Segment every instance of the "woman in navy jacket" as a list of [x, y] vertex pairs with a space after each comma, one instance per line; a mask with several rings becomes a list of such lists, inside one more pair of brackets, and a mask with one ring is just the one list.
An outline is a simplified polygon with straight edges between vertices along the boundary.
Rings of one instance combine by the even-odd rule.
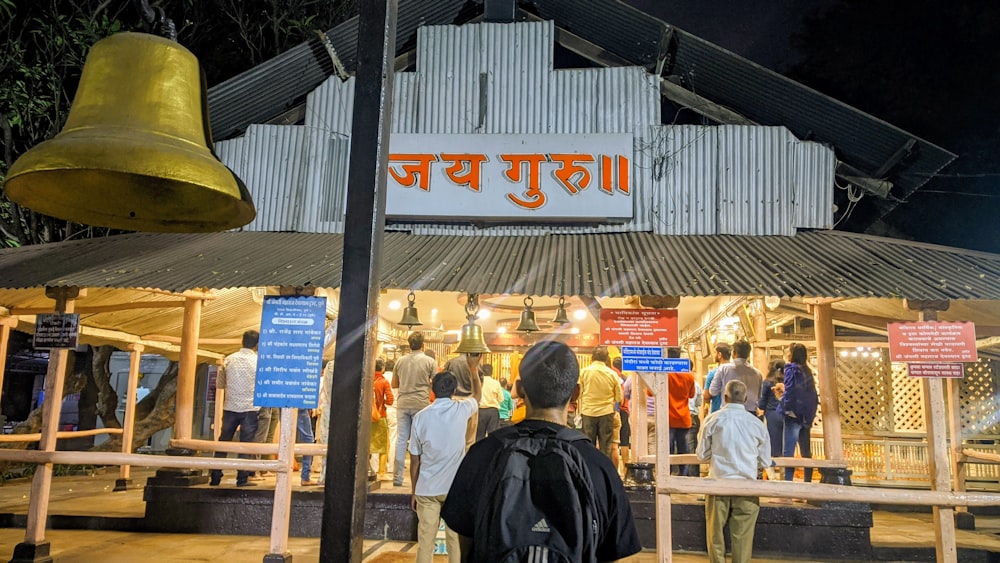
[[[811, 458], [810, 433], [818, 405], [818, 395], [814, 377], [808, 365], [808, 351], [802, 343], [792, 343], [788, 349], [784, 374], [784, 393], [777, 410], [784, 418], [784, 442], [783, 457], [794, 457], [797, 444], [802, 458]], [[812, 482], [812, 468], [806, 467], [804, 471], [804, 482]], [[785, 480], [793, 480], [794, 467], [785, 467]]]

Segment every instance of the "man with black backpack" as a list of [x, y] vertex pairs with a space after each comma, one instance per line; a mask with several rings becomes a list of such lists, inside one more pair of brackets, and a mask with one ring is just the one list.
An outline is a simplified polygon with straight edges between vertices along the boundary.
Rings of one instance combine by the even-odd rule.
[[515, 426], [498, 430], [471, 447], [458, 470], [440, 515], [460, 537], [462, 560], [480, 563], [533, 561], [585, 563], [621, 559], [642, 550], [629, 503], [615, 467], [583, 434], [566, 426], [567, 403], [578, 390], [579, 368], [574, 352], [562, 343], [550, 341], [534, 345], [521, 360], [517, 390], [526, 407], [526, 419]]

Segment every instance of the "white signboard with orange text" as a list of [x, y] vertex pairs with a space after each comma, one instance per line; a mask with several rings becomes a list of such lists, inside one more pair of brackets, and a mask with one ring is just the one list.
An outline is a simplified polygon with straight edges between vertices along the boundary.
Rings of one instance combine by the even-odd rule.
[[436, 218], [448, 220], [621, 222], [633, 218], [632, 175], [633, 142], [631, 134], [486, 135], [482, 134], [445, 135], [422, 135], [392, 134], [390, 148], [386, 216], [393, 219], [423, 219]]

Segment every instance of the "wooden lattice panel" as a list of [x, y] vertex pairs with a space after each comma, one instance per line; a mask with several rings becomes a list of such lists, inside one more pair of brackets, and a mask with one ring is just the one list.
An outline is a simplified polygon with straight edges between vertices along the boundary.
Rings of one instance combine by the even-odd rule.
[[992, 360], [982, 360], [976, 363], [965, 363], [965, 375], [959, 387], [959, 396], [963, 437], [1000, 435], [1000, 423], [997, 419], [997, 384], [996, 375], [1000, 373], [1000, 363]]
[[887, 374], [888, 370], [886, 362], [881, 359], [844, 356], [837, 356], [837, 378], [839, 390], [838, 399], [842, 428], [843, 432], [866, 433], [891, 430], [891, 424], [893, 405], [892, 388]]
[[892, 383], [893, 405], [891, 414], [892, 418], [892, 426], [889, 430], [893, 432], [926, 432], [926, 423], [923, 404], [923, 379], [909, 377], [906, 363], [893, 363], [892, 368]]

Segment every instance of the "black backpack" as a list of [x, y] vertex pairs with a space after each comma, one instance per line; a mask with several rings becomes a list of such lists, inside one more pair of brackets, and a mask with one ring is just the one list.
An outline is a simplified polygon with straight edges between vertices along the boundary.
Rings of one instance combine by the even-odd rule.
[[599, 534], [604, 527], [596, 501], [590, 472], [581, 454], [571, 442], [588, 439], [581, 432], [567, 428], [557, 430], [545, 428], [535, 430], [516, 426], [495, 431], [487, 438], [499, 440], [503, 445], [495, 455], [484, 478], [483, 495], [475, 521], [474, 562], [511, 562], [586, 563], [595, 561]]

